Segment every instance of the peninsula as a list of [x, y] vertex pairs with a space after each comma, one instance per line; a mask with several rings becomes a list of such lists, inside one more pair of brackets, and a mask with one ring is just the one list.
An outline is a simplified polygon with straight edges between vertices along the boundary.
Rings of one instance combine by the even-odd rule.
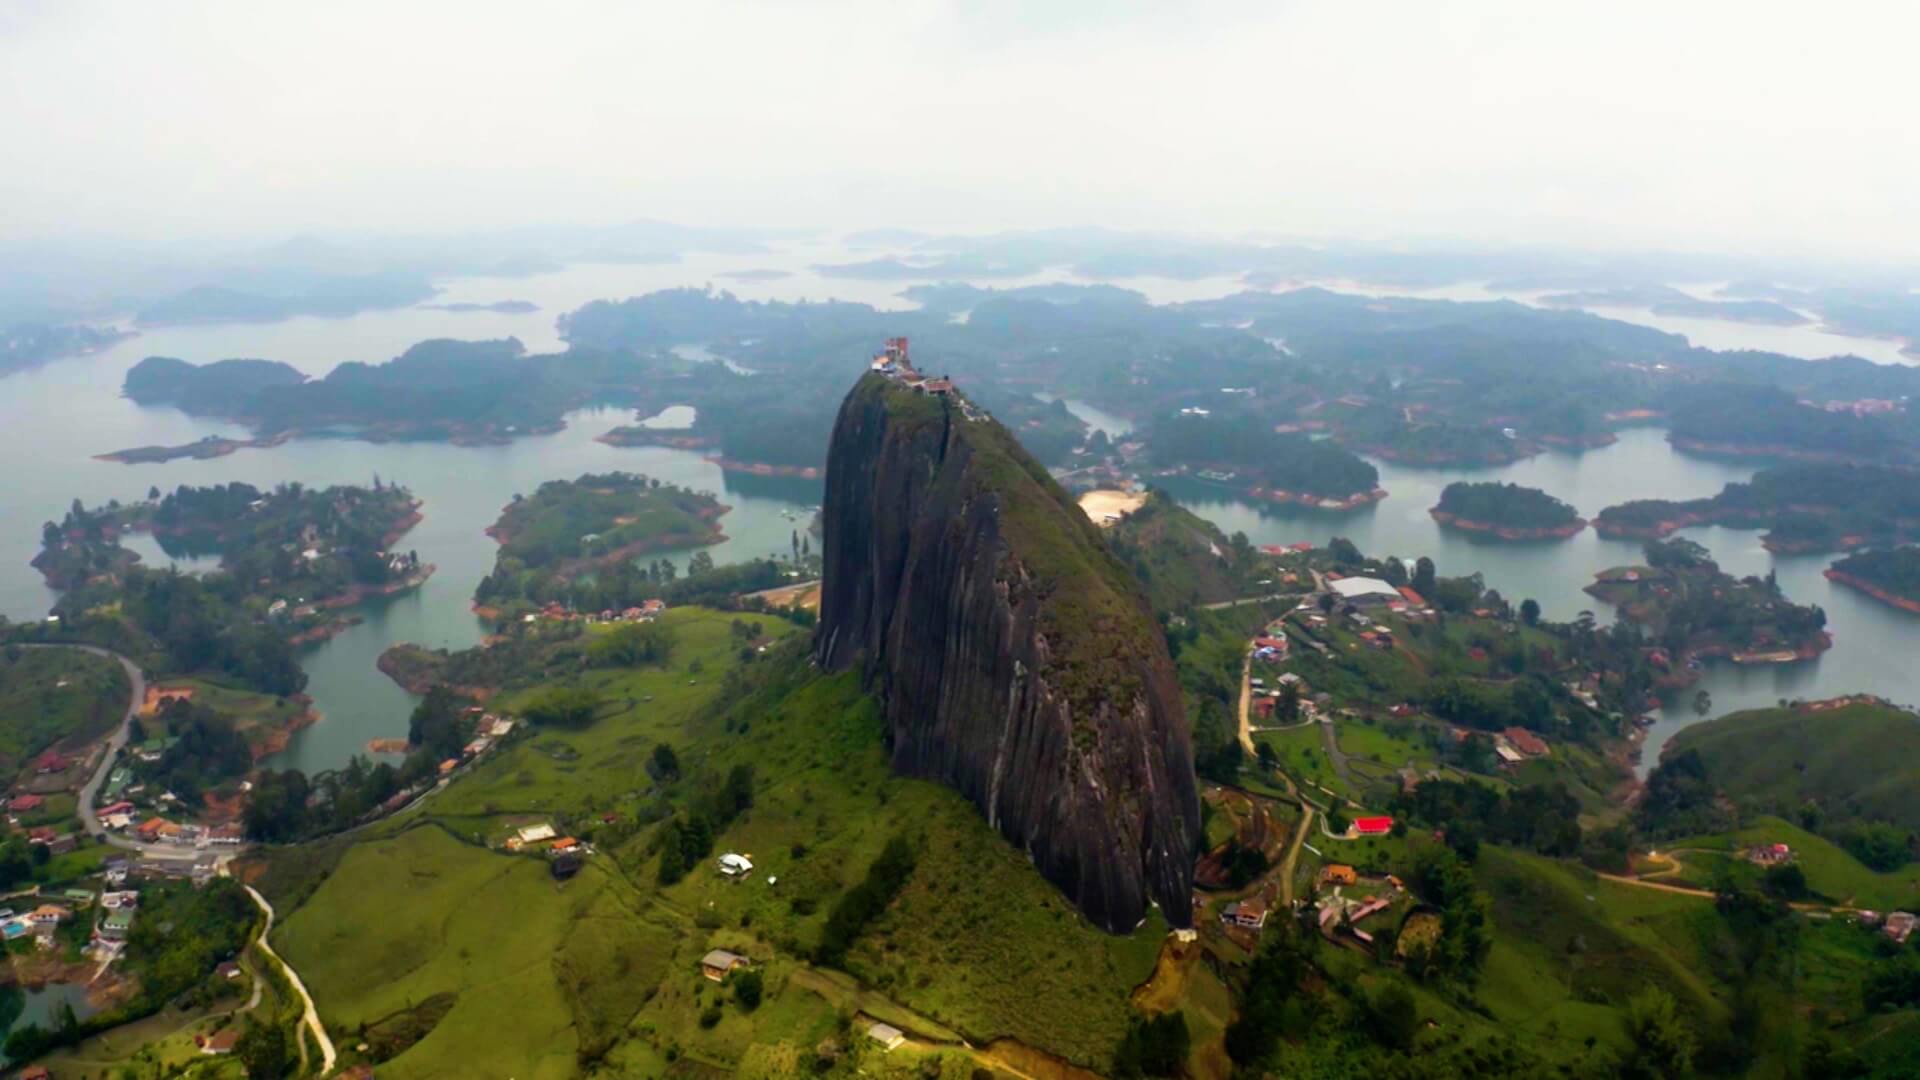
[[1920, 615], [1920, 546], [1904, 546], [1896, 548], [1865, 551], [1837, 560], [1824, 573], [1829, 580], [1853, 588], [1900, 610]]
[[1673, 687], [1689, 685], [1698, 678], [1699, 660], [1721, 656], [1738, 663], [1785, 663], [1812, 659], [1832, 646], [1824, 611], [1817, 606], [1796, 604], [1785, 598], [1771, 577], [1737, 579], [1721, 571], [1704, 548], [1685, 539], [1647, 542], [1644, 565], [1611, 568], [1600, 573], [1584, 591], [1616, 607], [1621, 618], [1642, 626], [1657, 645], [1655, 663], [1667, 671], [1662, 684]]

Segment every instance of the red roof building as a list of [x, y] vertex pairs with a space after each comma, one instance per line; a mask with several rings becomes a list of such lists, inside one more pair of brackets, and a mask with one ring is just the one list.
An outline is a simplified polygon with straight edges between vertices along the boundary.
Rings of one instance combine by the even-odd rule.
[[1358, 818], [1353, 823], [1353, 829], [1358, 835], [1367, 836], [1387, 834], [1391, 830], [1393, 823], [1393, 817], [1382, 815]]
[[40, 808], [44, 803], [44, 797], [33, 794], [23, 794], [14, 797], [8, 803], [8, 810], [14, 812], [29, 812]]
[[1420, 594], [1409, 586], [1400, 586], [1396, 589], [1407, 602], [1417, 607], [1427, 607], [1427, 602]]
[[1533, 733], [1521, 727], [1509, 727], [1502, 732], [1508, 742], [1519, 752], [1530, 757], [1539, 757], [1547, 754], [1549, 750], [1548, 744]]
[[36, 760], [36, 769], [42, 773], [55, 773], [65, 771], [72, 763], [70, 759], [52, 750], [48, 750]]

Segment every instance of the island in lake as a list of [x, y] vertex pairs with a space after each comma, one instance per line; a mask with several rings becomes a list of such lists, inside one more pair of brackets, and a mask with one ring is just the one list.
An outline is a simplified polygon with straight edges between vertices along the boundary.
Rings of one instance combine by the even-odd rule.
[[529, 497], [516, 497], [487, 531], [500, 545], [494, 570], [478, 583], [475, 605], [502, 620], [553, 604], [585, 610], [624, 609], [650, 594], [649, 589], [676, 575], [671, 563], [642, 567], [634, 561], [643, 554], [711, 546], [726, 538], [716, 522], [729, 509], [710, 494], [696, 492], [634, 473], [615, 472], [544, 483]]
[[1648, 542], [1645, 549], [1646, 565], [1616, 567], [1601, 572], [1584, 591], [1616, 607], [1621, 618], [1644, 628], [1657, 655], [1654, 662], [1667, 670], [1666, 685], [1685, 686], [1697, 679], [1701, 659], [1724, 656], [1738, 663], [1783, 663], [1812, 659], [1832, 646], [1824, 611], [1816, 605], [1797, 605], [1783, 596], [1773, 577], [1737, 579], [1721, 571], [1704, 547], [1684, 539]]
[[1256, 410], [1187, 408], [1151, 421], [1141, 434], [1148, 460], [1166, 475], [1190, 474], [1204, 481], [1226, 485], [1256, 501], [1296, 505], [1307, 509], [1350, 510], [1384, 499], [1388, 493], [1378, 486], [1378, 469], [1342, 445], [1293, 432], [1277, 432], [1271, 421]]
[[1860, 552], [1837, 561], [1824, 572], [1829, 580], [1853, 588], [1889, 605], [1911, 613], [1920, 614], [1920, 545]]
[[1431, 516], [1443, 526], [1507, 541], [1558, 539], [1574, 536], [1586, 527], [1587, 523], [1572, 506], [1538, 489], [1508, 483], [1486, 482], [1455, 482], [1444, 488], [1439, 503], [1430, 510]]
[[96, 455], [94, 460], [132, 464], [155, 464], [180, 459], [204, 460], [226, 456], [245, 448], [271, 448], [282, 444], [291, 437], [289, 432], [257, 439], [239, 439], [210, 435], [190, 443], [171, 446], [151, 445]]

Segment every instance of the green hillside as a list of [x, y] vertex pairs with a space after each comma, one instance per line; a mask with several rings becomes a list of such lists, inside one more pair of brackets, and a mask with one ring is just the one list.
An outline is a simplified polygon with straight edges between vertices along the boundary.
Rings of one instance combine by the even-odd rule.
[[1237, 544], [1209, 522], [1180, 506], [1171, 496], [1154, 489], [1142, 505], [1105, 531], [1110, 548], [1139, 578], [1156, 612], [1175, 611], [1192, 605], [1212, 603], [1258, 594], [1263, 589], [1256, 584], [1262, 564], [1242, 535]]
[[1668, 759], [1690, 750], [1698, 752], [1714, 785], [1745, 808], [1791, 816], [1809, 802], [1819, 805], [1829, 817], [1862, 818], [1890, 823], [1906, 830], [1920, 830], [1920, 716], [1888, 706], [1866, 703], [1825, 711], [1779, 708], [1739, 712], [1686, 728], [1676, 736], [1666, 753]]
[[[674, 643], [665, 664], [591, 669], [562, 682], [598, 696], [598, 716], [581, 728], [539, 727], [514, 738], [416, 810], [364, 832], [343, 853], [313, 846], [276, 851], [261, 883], [287, 890], [276, 942], [306, 979], [332, 1031], [372, 1030], [370, 1057], [384, 1078], [465, 1075], [570, 1076], [597, 1064], [613, 1075], [664, 1075], [678, 1061], [765, 1077], [808, 1069], [823, 1041], [844, 1045], [844, 1074], [907, 1075], [924, 1058], [965, 1058], [959, 1049], [881, 1055], [844, 1033], [843, 1016], [861, 1010], [938, 1041], [1014, 1039], [1076, 1061], [1103, 1067], [1128, 1025], [1127, 991], [1149, 973], [1166, 928], [1156, 917], [1129, 937], [1109, 936], [1090, 925], [958, 795], [934, 783], [897, 778], [888, 769], [878, 713], [851, 675], [820, 678], [800, 656], [797, 626], [757, 616], [767, 653], [742, 667], [738, 616], [683, 607], [661, 618]], [[858, 930], [838, 970], [812, 962], [830, 916], [894, 836], [905, 836], [918, 857], [898, 897]], [[711, 853], [742, 852], [756, 865], [745, 879], [726, 879], [703, 857], [676, 880], [662, 880], [662, 851], [742, 766], [750, 768], [751, 805], [716, 831]], [[502, 850], [512, 830], [537, 821], [592, 843], [596, 850], [571, 882], [553, 882], [542, 854]], [[764, 978], [764, 1000], [753, 1010], [698, 973], [698, 958], [714, 947], [749, 955]], [[541, 698], [549, 685], [511, 687], [488, 707], [512, 713]], [[312, 877], [296, 864], [339, 860], [304, 902]], [[649, 774], [660, 744], [674, 748], [675, 773]]]
[[0, 651], [0, 771], [13, 771], [46, 748], [60, 744], [73, 744], [103, 734], [125, 714], [129, 690], [124, 672], [116, 662], [76, 650], [9, 647]]

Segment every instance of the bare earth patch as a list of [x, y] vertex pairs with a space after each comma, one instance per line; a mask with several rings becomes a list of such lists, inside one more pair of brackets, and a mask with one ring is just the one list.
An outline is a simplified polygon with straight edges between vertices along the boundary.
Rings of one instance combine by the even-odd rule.
[[1144, 504], [1148, 498], [1145, 493], [1132, 493], [1110, 489], [1100, 489], [1087, 492], [1080, 497], [1079, 504], [1082, 509], [1094, 523], [1103, 527], [1109, 527]]

